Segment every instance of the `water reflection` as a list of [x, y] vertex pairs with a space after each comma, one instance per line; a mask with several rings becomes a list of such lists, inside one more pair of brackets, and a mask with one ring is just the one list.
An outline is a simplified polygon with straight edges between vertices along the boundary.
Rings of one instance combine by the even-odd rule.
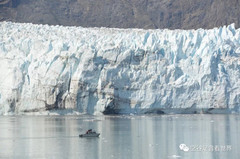
[[[166, 158], [212, 159], [225, 158], [237, 158], [240, 156], [239, 149], [239, 137], [240, 131], [239, 127], [240, 115], [164, 115], [162, 116], [101, 116], [97, 117], [89, 116], [40, 116], [36, 117], [32, 116], [0, 117], [0, 138], [1, 142], [0, 147], [0, 158], [91, 158], [95, 159], [98, 158], [102, 159], [109, 158], [141, 158], [145, 159]], [[100, 138], [78, 138], [79, 133], [83, 133], [91, 127], [101, 133]], [[185, 144], [190, 148], [188, 152], [180, 151], [179, 144]], [[208, 149], [196, 149], [199, 148], [209, 148], [209, 146], [219, 146], [219, 148], [211, 151]], [[227, 150], [220, 147], [221, 146], [232, 146]]]

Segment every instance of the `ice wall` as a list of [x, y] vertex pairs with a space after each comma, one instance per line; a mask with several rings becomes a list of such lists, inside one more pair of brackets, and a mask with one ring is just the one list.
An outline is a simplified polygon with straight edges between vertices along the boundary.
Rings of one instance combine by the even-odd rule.
[[0, 22], [0, 114], [35, 112], [50, 110], [71, 110], [82, 113], [97, 114], [102, 112], [109, 113], [144, 113], [154, 111], [158, 113], [191, 112], [195, 112], [199, 110], [209, 110], [239, 111], [240, 101], [240, 29], [234, 29], [234, 25], [208, 30], [153, 30], [131, 29], [87, 28], [24, 24], [5, 22]]

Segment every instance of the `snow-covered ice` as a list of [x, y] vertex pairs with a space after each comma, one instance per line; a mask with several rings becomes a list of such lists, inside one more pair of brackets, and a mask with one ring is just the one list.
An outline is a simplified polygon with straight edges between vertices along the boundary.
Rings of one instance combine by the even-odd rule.
[[26, 24], [7, 22], [0, 22], [0, 114], [6, 114], [66, 109], [81, 113], [98, 114], [104, 111], [123, 113], [142, 113], [152, 111], [172, 113], [179, 111], [193, 112], [199, 109], [206, 109], [213, 112], [218, 110], [229, 111], [239, 111], [240, 101], [240, 30], [231, 25], [207, 30], [200, 29], [196, 30], [159, 30], [95, 28], [69, 27]]

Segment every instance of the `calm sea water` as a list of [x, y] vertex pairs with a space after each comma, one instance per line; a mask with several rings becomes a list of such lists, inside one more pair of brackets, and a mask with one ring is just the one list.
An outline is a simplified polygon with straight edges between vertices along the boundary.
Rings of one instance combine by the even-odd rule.
[[[0, 117], [0, 158], [33, 159], [43, 159], [47, 158], [54, 159], [109, 159], [113, 158], [120, 159], [166, 159], [170, 158], [199, 159], [238, 159], [240, 155], [240, 115], [162, 115], [160, 116], [4, 116]], [[94, 129], [101, 134], [99, 138], [79, 138], [78, 135], [90, 128]]]

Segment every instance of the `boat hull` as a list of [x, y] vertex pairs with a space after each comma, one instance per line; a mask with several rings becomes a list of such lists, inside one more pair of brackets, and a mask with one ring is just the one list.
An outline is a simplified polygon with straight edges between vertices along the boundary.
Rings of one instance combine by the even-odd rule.
[[97, 134], [80, 134], [79, 137], [99, 137], [100, 133], [95, 133]]

